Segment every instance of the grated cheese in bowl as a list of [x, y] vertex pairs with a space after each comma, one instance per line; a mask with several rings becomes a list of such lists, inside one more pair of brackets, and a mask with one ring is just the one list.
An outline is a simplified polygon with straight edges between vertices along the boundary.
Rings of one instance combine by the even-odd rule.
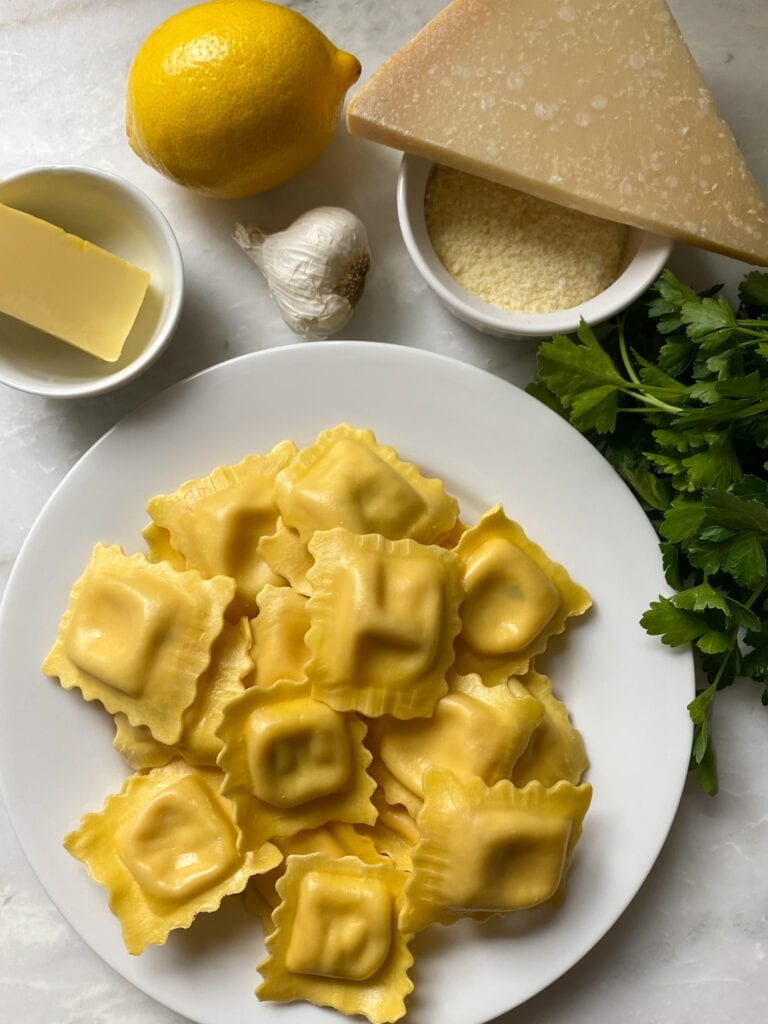
[[530, 313], [545, 313], [572, 308], [603, 292], [617, 278], [621, 270], [628, 232], [624, 225], [587, 215], [472, 175], [438, 164], [428, 179], [425, 195], [425, 220], [431, 243], [443, 266], [462, 287], [480, 299], [501, 309]]

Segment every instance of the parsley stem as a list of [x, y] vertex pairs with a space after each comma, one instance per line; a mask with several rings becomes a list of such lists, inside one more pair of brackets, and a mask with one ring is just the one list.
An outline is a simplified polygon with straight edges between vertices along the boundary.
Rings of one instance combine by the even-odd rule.
[[768, 584], [768, 578], [764, 578], [756, 587], [748, 599], [744, 603], [745, 607], [750, 608], [761, 595]]
[[634, 393], [629, 393], [633, 399], [646, 403], [642, 407], [634, 406], [619, 406], [616, 412], [631, 414], [651, 415], [661, 411], [676, 415], [684, 411], [683, 410], [654, 399], [650, 396], [639, 395]]
[[733, 420], [738, 420], [750, 418], [768, 410], [768, 399], [762, 401], [749, 406], [729, 416], [728, 419]]
[[621, 358], [627, 373], [631, 380], [637, 385], [642, 386], [641, 382], [630, 360], [626, 344], [626, 340], [624, 326], [624, 317], [620, 317], [618, 324], [618, 335]]
[[762, 330], [758, 332], [749, 332], [764, 337], [768, 336], [768, 320], [740, 319], [736, 321], [738, 327], [751, 327], [762, 328]]
[[711, 684], [707, 689], [714, 691], [716, 690], [733, 653], [735, 648], [731, 647], [725, 654], [721, 662], [717, 672]]
[[628, 409], [623, 411], [633, 411], [646, 413], [656, 411], [661, 411], [676, 415], [680, 414], [684, 411], [681, 407], [672, 405], [658, 398], [649, 393], [651, 387], [644, 385], [640, 382], [636, 386], [642, 390], [639, 393], [633, 390], [629, 390], [632, 385], [628, 385], [623, 390], [637, 401], [641, 402], [650, 408], [632, 410]]
[[633, 365], [628, 352], [624, 327], [624, 319], [622, 316], [618, 322], [618, 339], [621, 358], [629, 380], [625, 388], [639, 388], [640, 393], [631, 392], [635, 399], [655, 409], [675, 414], [681, 413], [683, 409], [671, 405], [653, 396], [650, 392], [655, 387], [643, 383], [636, 372]]

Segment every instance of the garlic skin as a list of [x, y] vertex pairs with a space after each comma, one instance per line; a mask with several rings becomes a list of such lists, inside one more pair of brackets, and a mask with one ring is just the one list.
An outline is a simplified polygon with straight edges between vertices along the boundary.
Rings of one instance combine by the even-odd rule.
[[287, 325], [297, 334], [309, 340], [327, 338], [347, 324], [362, 293], [371, 262], [365, 226], [356, 215], [341, 207], [317, 207], [304, 213], [283, 231], [267, 234], [256, 226], [235, 225], [234, 239], [261, 271]]

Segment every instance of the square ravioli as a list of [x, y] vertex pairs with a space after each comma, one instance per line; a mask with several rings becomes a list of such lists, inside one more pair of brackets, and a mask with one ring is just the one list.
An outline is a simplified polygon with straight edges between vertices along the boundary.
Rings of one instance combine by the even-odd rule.
[[64, 838], [66, 850], [86, 865], [91, 876], [108, 890], [110, 909], [119, 919], [127, 952], [138, 955], [148, 944], [163, 944], [171, 930], [189, 927], [197, 913], [215, 911], [225, 896], [242, 891], [252, 874], [273, 869], [283, 859], [277, 848], [268, 843], [258, 849], [239, 851], [238, 834], [229, 801], [220, 794], [221, 773], [215, 770], [195, 768], [179, 760], [146, 773], [130, 776], [119, 793], [108, 797], [101, 812], [85, 815], [79, 828]]
[[391, 539], [413, 538], [423, 543], [431, 543], [452, 529], [457, 519], [458, 507], [456, 500], [446, 494], [441, 480], [425, 478], [415, 465], [400, 460], [394, 449], [379, 445], [372, 431], [342, 424], [319, 435], [314, 444], [302, 450], [292, 464], [280, 473], [276, 482], [276, 498], [284, 524], [297, 530], [306, 542], [315, 531], [341, 527], [358, 534], [376, 533]]
[[146, 726], [132, 726], [124, 714], [116, 714], [115, 719], [116, 732], [113, 745], [135, 771], [163, 765], [179, 757], [194, 765], [215, 767], [222, 743], [216, 734], [226, 705], [244, 691], [244, 677], [252, 671], [253, 663], [250, 657], [251, 633], [247, 619], [243, 619], [237, 626], [226, 623], [212, 648], [210, 664], [200, 678], [195, 699], [183, 716], [183, 731], [177, 744], [169, 745], [158, 742]]
[[354, 855], [338, 859], [317, 853], [287, 858], [285, 874], [276, 887], [282, 901], [273, 914], [274, 929], [266, 938], [268, 957], [258, 968], [264, 980], [257, 990], [259, 998], [282, 1001], [308, 999], [317, 1005], [333, 1007], [346, 1014], [361, 1014], [374, 1024], [398, 1021], [405, 1013], [405, 998], [413, 989], [407, 972], [414, 961], [407, 947], [411, 936], [398, 928], [398, 919], [402, 908], [405, 873], [388, 864], [366, 864]]
[[424, 804], [417, 820], [420, 837], [413, 851], [413, 869], [406, 885], [406, 903], [401, 918], [401, 928], [415, 932], [434, 922], [449, 924], [461, 917], [486, 916], [530, 908], [554, 899], [560, 892], [591, 801], [592, 789], [588, 783], [576, 787], [563, 780], [548, 788], [535, 781], [520, 789], [505, 779], [488, 788], [478, 777], [462, 781], [446, 768], [429, 767], [424, 776]]
[[438, 701], [431, 717], [406, 721], [384, 717], [370, 722], [367, 744], [374, 754], [371, 772], [384, 791], [388, 803], [404, 805], [415, 818], [423, 802], [423, 775], [430, 765], [449, 768], [460, 778], [480, 777], [488, 786], [509, 777], [542, 719], [544, 710], [540, 701], [525, 691], [514, 693], [505, 682], [487, 687], [478, 676], [450, 677], [451, 690]]
[[539, 546], [530, 540], [520, 526], [506, 517], [501, 506], [497, 505], [484, 514], [475, 526], [465, 531], [455, 549], [462, 566], [462, 583], [465, 595], [461, 610], [462, 625], [456, 646], [456, 669], [463, 674], [478, 672], [486, 683], [492, 684], [527, 671], [534, 656], [545, 651], [550, 636], [563, 632], [568, 617], [584, 613], [592, 605], [588, 593], [571, 579], [564, 567], [552, 561]]
[[457, 557], [446, 549], [409, 540], [391, 541], [379, 535], [356, 535], [342, 528], [315, 534], [309, 546], [315, 563], [308, 575], [313, 592], [307, 604], [311, 625], [305, 641], [312, 655], [305, 671], [312, 684], [313, 694], [338, 710], [355, 710], [370, 717], [386, 714], [405, 719], [429, 714], [447, 689], [446, 674], [454, 659], [453, 641], [460, 627], [458, 608], [462, 598]]
[[237, 599], [233, 607], [234, 616], [254, 615], [257, 593], [266, 582], [279, 582], [258, 549], [260, 539], [274, 533], [278, 517], [274, 496], [274, 479], [295, 457], [296, 449], [292, 442], [284, 441], [265, 455], [249, 455], [234, 465], [219, 466], [205, 478], [187, 481], [171, 494], [156, 495], [146, 504], [153, 526], [144, 532], [151, 549], [160, 555], [170, 552], [183, 558], [187, 567], [199, 570], [204, 576], [227, 575], [237, 582]]
[[72, 588], [69, 605], [61, 620], [57, 640], [43, 663], [43, 672], [58, 678], [65, 689], [79, 688], [86, 700], [99, 700], [111, 714], [124, 713], [132, 726], [146, 726], [160, 743], [175, 744], [182, 734], [184, 713], [195, 700], [199, 678], [209, 665], [212, 646], [224, 627], [224, 615], [235, 594], [235, 582], [222, 576], [207, 580], [194, 571], [178, 572], [165, 563], [150, 563], [142, 554], [127, 556], [119, 546], [96, 545], [85, 571]]
[[268, 687], [253, 686], [226, 707], [219, 733], [223, 746], [217, 762], [226, 775], [222, 791], [231, 798], [244, 843], [251, 846], [335, 821], [372, 824], [377, 814], [370, 800], [375, 784], [366, 771], [372, 757], [362, 742], [367, 728], [357, 715], [340, 713], [312, 697], [308, 682], [281, 680]]

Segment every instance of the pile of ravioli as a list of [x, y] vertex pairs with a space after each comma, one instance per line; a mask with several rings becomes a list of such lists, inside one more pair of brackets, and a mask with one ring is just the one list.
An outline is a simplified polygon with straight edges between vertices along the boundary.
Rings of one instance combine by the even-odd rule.
[[300, 451], [290, 440], [149, 500], [145, 554], [99, 544], [75, 585], [43, 671], [115, 716], [115, 745], [133, 770], [122, 787], [63, 841], [106, 891], [129, 952], [136, 955], [238, 892], [263, 921], [266, 949], [257, 996], [274, 1001], [306, 1000], [383, 1023], [405, 1014], [413, 934], [429, 925], [494, 916], [563, 900], [565, 879], [591, 798], [584, 745], [565, 708], [532, 663], [570, 618], [586, 611], [591, 598], [497, 506], [465, 528], [455, 498], [367, 431], [341, 424]]

